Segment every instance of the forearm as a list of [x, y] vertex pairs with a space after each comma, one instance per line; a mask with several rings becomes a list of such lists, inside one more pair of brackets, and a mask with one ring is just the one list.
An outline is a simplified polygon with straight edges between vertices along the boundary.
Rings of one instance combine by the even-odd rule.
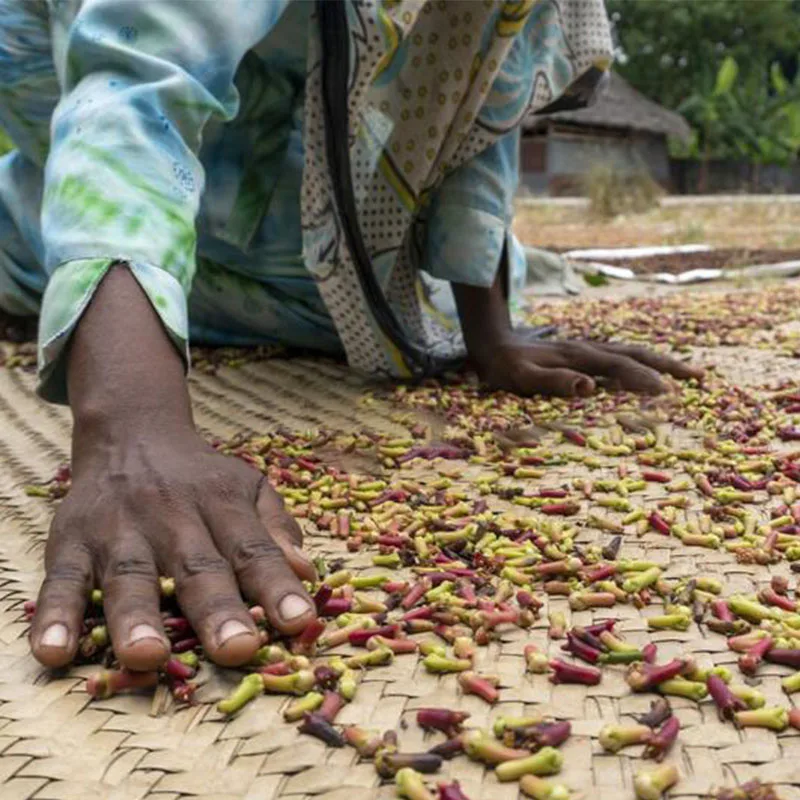
[[67, 362], [67, 387], [75, 424], [73, 443], [74, 459], [80, 459], [89, 441], [95, 443], [146, 429], [151, 432], [192, 425], [191, 410], [183, 362], [146, 296], [129, 270], [121, 265], [112, 267], [98, 288], [72, 339]]
[[493, 284], [488, 288], [456, 283], [451, 283], [467, 351], [472, 361], [482, 361], [491, 355], [491, 351], [511, 338], [512, 330], [507, 297], [507, 261], [504, 253]]

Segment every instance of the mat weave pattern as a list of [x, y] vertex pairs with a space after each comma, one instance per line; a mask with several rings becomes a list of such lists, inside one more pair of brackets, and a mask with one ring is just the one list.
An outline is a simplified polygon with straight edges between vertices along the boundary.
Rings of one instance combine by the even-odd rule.
[[[150, 697], [125, 696], [91, 704], [81, 685], [91, 668], [78, 668], [62, 676], [47, 675], [29, 655], [21, 603], [35, 595], [42, 576], [41, 559], [53, 506], [38, 498], [25, 497], [23, 485], [48, 480], [69, 455], [69, 416], [67, 410], [43, 404], [33, 395], [34, 377], [29, 371], [0, 369], [0, 754], [0, 799], [9, 800], [87, 798], [175, 800], [179, 798], [270, 800], [366, 800], [395, 797], [393, 786], [381, 784], [371, 763], [359, 763], [352, 749], [329, 750], [282, 720], [283, 697], [261, 696], [236, 718], [227, 722], [209, 703], [152, 716]], [[574, 734], [564, 746], [565, 766], [559, 779], [593, 800], [633, 798], [632, 774], [641, 764], [639, 747], [618, 755], [604, 755], [596, 739], [602, 725], [648, 709], [652, 695], [632, 696], [619, 671], [606, 670], [599, 686], [551, 685], [544, 676], [525, 675], [522, 652], [527, 640], [546, 647], [546, 612], [530, 633], [515, 629], [479, 652], [477, 667], [502, 676], [501, 702], [492, 709], [477, 698], [459, 695], [452, 676], [441, 678], [426, 673], [414, 655], [397, 658], [391, 666], [366, 672], [355, 700], [337, 720], [376, 729], [397, 728], [404, 751], [420, 750], [431, 744], [412, 719], [418, 706], [448, 706], [471, 711], [470, 725], [486, 726], [499, 714], [521, 714], [534, 708], [571, 720]], [[301, 430], [320, 426], [346, 430], [365, 426], [399, 436], [405, 432], [392, 418], [397, 411], [378, 402], [368, 408], [357, 404], [365, 385], [337, 364], [277, 359], [192, 377], [197, 424], [210, 435], [228, 437], [241, 431], [263, 433], [281, 426]], [[783, 734], [719, 724], [713, 706], [672, 698], [683, 729], [671, 758], [683, 776], [670, 797], [702, 798], [713, 786], [734, 785], [754, 777], [775, 783], [784, 800], [800, 800], [800, 733], [790, 730]], [[682, 547], [678, 542], [647, 537], [624, 544], [625, 558], [647, 558], [663, 565], [669, 578], [702, 573], [724, 579], [727, 594], [752, 591], [775, 574], [789, 574], [786, 563], [767, 568], [738, 564], [729, 553]], [[736, 661], [722, 637], [697, 631], [648, 633], [641, 612], [626, 604], [615, 607], [625, 637], [633, 641], [657, 640], [660, 661], [691, 652], [720, 664]], [[442, 776], [459, 780], [472, 800], [516, 800], [518, 784], [501, 784], [483, 767], [460, 757], [443, 765]], [[307, 537], [312, 553], [346, 557], [351, 568], [368, 567], [369, 555], [347, 554], [342, 543], [317, 535]], [[200, 699], [217, 699], [237, 680], [237, 674], [210, 670]], [[786, 704], [777, 669], [766, 666], [761, 687], [769, 704]], [[569, 612], [565, 598], [550, 598], [549, 608]], [[589, 611], [570, 615], [576, 625], [590, 620]], [[554, 655], [560, 643], [549, 643]]]

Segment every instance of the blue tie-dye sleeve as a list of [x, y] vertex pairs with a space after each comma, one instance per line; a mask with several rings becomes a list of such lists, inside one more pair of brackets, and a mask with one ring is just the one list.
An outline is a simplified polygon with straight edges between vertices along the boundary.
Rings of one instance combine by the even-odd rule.
[[228, 120], [236, 116], [239, 97], [233, 82], [236, 70], [247, 51], [263, 38], [280, 17], [288, 0], [236, 0], [187, 2], [183, 0], [85, 0], [81, 3], [53, 3], [51, 13], [55, 65], [63, 95], [53, 115], [51, 148], [46, 164], [42, 219], [46, 271], [51, 275], [43, 303], [40, 337], [41, 392], [50, 399], [63, 400], [63, 371], [56, 365], [69, 336], [109, 265], [118, 260], [129, 264], [176, 344], [185, 352], [187, 333], [186, 297], [195, 271], [195, 220], [204, 183], [203, 171], [197, 156], [205, 123], [213, 116]]
[[[518, 180], [518, 160], [519, 138], [518, 131], [513, 131], [447, 176], [432, 202], [428, 223], [422, 268], [433, 277], [462, 284], [487, 287], [493, 283], [507, 238], [511, 236], [510, 228], [513, 216], [513, 200]], [[515, 248], [509, 247], [509, 255], [513, 254]]]

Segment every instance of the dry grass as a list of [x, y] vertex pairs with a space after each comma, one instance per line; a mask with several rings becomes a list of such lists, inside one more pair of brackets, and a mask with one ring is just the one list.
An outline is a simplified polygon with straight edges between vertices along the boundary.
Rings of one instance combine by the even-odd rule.
[[706, 243], [716, 246], [752, 248], [796, 248], [800, 246], [800, 203], [777, 203], [722, 203], [715, 205], [684, 205], [661, 207], [639, 214], [627, 214], [608, 220], [598, 219], [587, 206], [538, 205], [534, 206], [519, 204], [515, 221], [515, 232], [525, 244], [563, 249], [596, 246], [634, 246], [697, 243]]
[[621, 173], [608, 164], [598, 164], [590, 170], [586, 178], [584, 187], [585, 193], [589, 200], [589, 207], [592, 217], [601, 221], [608, 221], [622, 214], [635, 214], [647, 212], [657, 207], [659, 199], [663, 192], [660, 187], [645, 170], [629, 174]]

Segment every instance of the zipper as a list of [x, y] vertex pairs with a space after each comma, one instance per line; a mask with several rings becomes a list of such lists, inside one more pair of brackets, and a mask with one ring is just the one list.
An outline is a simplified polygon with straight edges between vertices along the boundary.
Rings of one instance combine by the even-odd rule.
[[349, 40], [346, 0], [317, 0], [316, 6], [320, 29], [322, 57], [321, 74], [326, 153], [338, 216], [356, 271], [359, 283], [381, 332], [396, 346], [413, 377], [419, 379], [442, 371], [461, 363], [462, 359], [437, 359], [407, 335], [385, 296], [376, 278], [361, 232], [358, 220], [350, 164], [348, 108]]

